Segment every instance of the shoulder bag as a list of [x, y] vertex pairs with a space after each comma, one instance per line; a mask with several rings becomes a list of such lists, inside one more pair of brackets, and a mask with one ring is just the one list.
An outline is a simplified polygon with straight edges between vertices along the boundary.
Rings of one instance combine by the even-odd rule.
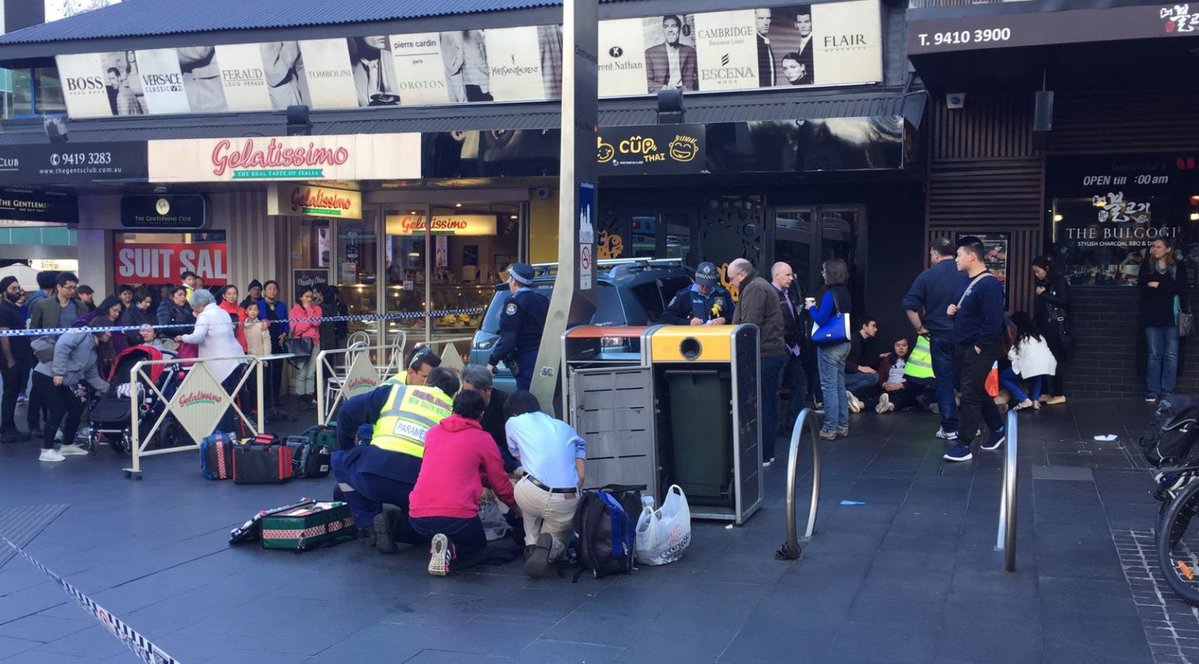
[[818, 346], [831, 345], [848, 342], [852, 334], [850, 315], [841, 311], [835, 295], [833, 294], [834, 305], [837, 312], [823, 325], [813, 322], [811, 337], [814, 344]]

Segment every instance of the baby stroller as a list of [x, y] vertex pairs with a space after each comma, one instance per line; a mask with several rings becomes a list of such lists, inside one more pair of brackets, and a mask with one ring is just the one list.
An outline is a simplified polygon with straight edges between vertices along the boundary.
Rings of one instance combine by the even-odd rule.
[[[143, 360], [164, 360], [164, 352], [151, 346], [139, 345], [126, 348], [116, 357], [108, 379], [109, 387], [108, 392], [97, 397], [90, 409], [90, 423], [92, 431], [92, 453], [100, 443], [107, 443], [116, 454], [128, 455], [132, 447], [132, 419], [129, 387], [134, 366]], [[153, 424], [159, 418], [177, 387], [177, 372], [168, 369], [167, 365], [156, 365], [148, 367], [149, 380], [162, 392], [161, 396], [149, 386], [143, 376], [139, 385], [138, 396], [140, 401], [139, 440], [145, 441]], [[158, 449], [187, 444], [181, 428], [173, 417], [168, 417], [158, 428], [149, 448]]]

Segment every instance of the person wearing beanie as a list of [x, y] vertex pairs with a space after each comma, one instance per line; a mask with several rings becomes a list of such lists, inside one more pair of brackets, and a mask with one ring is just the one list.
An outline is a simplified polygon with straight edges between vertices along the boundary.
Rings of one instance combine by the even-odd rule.
[[488, 362], [492, 373], [501, 362], [510, 368], [515, 378], [518, 391], [529, 391], [544, 326], [548, 316], [549, 300], [533, 288], [535, 274], [532, 266], [526, 263], [514, 263], [508, 268], [510, 294], [505, 301], [500, 322], [499, 337]]
[[263, 285], [259, 280], [255, 279], [249, 283], [247, 290], [247, 296], [241, 301], [239, 306], [245, 309], [251, 301], [252, 302], [257, 303], [262, 296]]
[[[0, 443], [12, 443], [32, 440], [29, 433], [19, 431], [15, 423], [15, 410], [19, 394], [25, 387], [31, 365], [30, 337], [15, 336], [11, 337], [0, 337], [0, 373], [3, 377], [3, 395], [0, 399]], [[22, 296], [22, 289], [15, 276], [5, 276], [0, 282], [0, 330], [24, 330], [25, 322], [18, 303]]]

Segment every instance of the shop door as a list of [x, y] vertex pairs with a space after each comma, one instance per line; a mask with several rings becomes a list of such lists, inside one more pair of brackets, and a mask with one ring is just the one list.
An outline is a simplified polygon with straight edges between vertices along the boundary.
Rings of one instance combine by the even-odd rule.
[[775, 211], [775, 229], [774, 260], [790, 263], [794, 272], [796, 284], [805, 294], [815, 292], [823, 285], [820, 271], [823, 261], [832, 258], [844, 259], [849, 266], [851, 279], [849, 286], [856, 302], [860, 300], [861, 285], [865, 278], [864, 267], [857, 258], [865, 255], [861, 248], [864, 210], [861, 206], [812, 206], [810, 207], [782, 208]]
[[685, 261], [691, 260], [690, 254], [696, 225], [694, 213], [688, 210], [674, 210], [660, 211], [644, 209], [632, 209], [628, 211], [630, 222], [630, 243], [617, 256], [601, 247], [600, 258], [650, 258], [659, 259], [676, 258]]

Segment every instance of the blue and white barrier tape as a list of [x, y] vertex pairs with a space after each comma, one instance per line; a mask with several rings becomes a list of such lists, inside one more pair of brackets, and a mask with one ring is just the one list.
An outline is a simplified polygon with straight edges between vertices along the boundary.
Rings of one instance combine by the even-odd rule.
[[121, 641], [142, 661], [148, 664], [179, 664], [179, 662], [126, 624], [55, 573], [47, 568], [23, 550], [5, 537], [0, 536], [5, 543], [58, 585], [64, 592], [75, 600], [81, 608], [104, 626], [108, 632]]
[[[158, 330], [164, 329], [175, 330], [185, 327], [191, 327], [193, 323], [179, 323], [175, 324], [165, 324], [123, 326], [20, 329], [0, 329], [0, 337], [27, 337], [54, 336], [72, 333], [86, 332], [94, 334], [105, 332], [137, 332], [147, 327]], [[321, 317], [312, 317], [283, 320], [271, 320], [261, 319], [264, 323], [276, 325], [303, 322], [315, 323], [330, 322], [359, 322], [416, 319], [426, 318], [425, 312], [402, 312], [400, 313], [367, 314]], [[432, 311], [427, 314], [431, 319], [454, 315], [477, 315], [486, 312], [485, 307]]]

